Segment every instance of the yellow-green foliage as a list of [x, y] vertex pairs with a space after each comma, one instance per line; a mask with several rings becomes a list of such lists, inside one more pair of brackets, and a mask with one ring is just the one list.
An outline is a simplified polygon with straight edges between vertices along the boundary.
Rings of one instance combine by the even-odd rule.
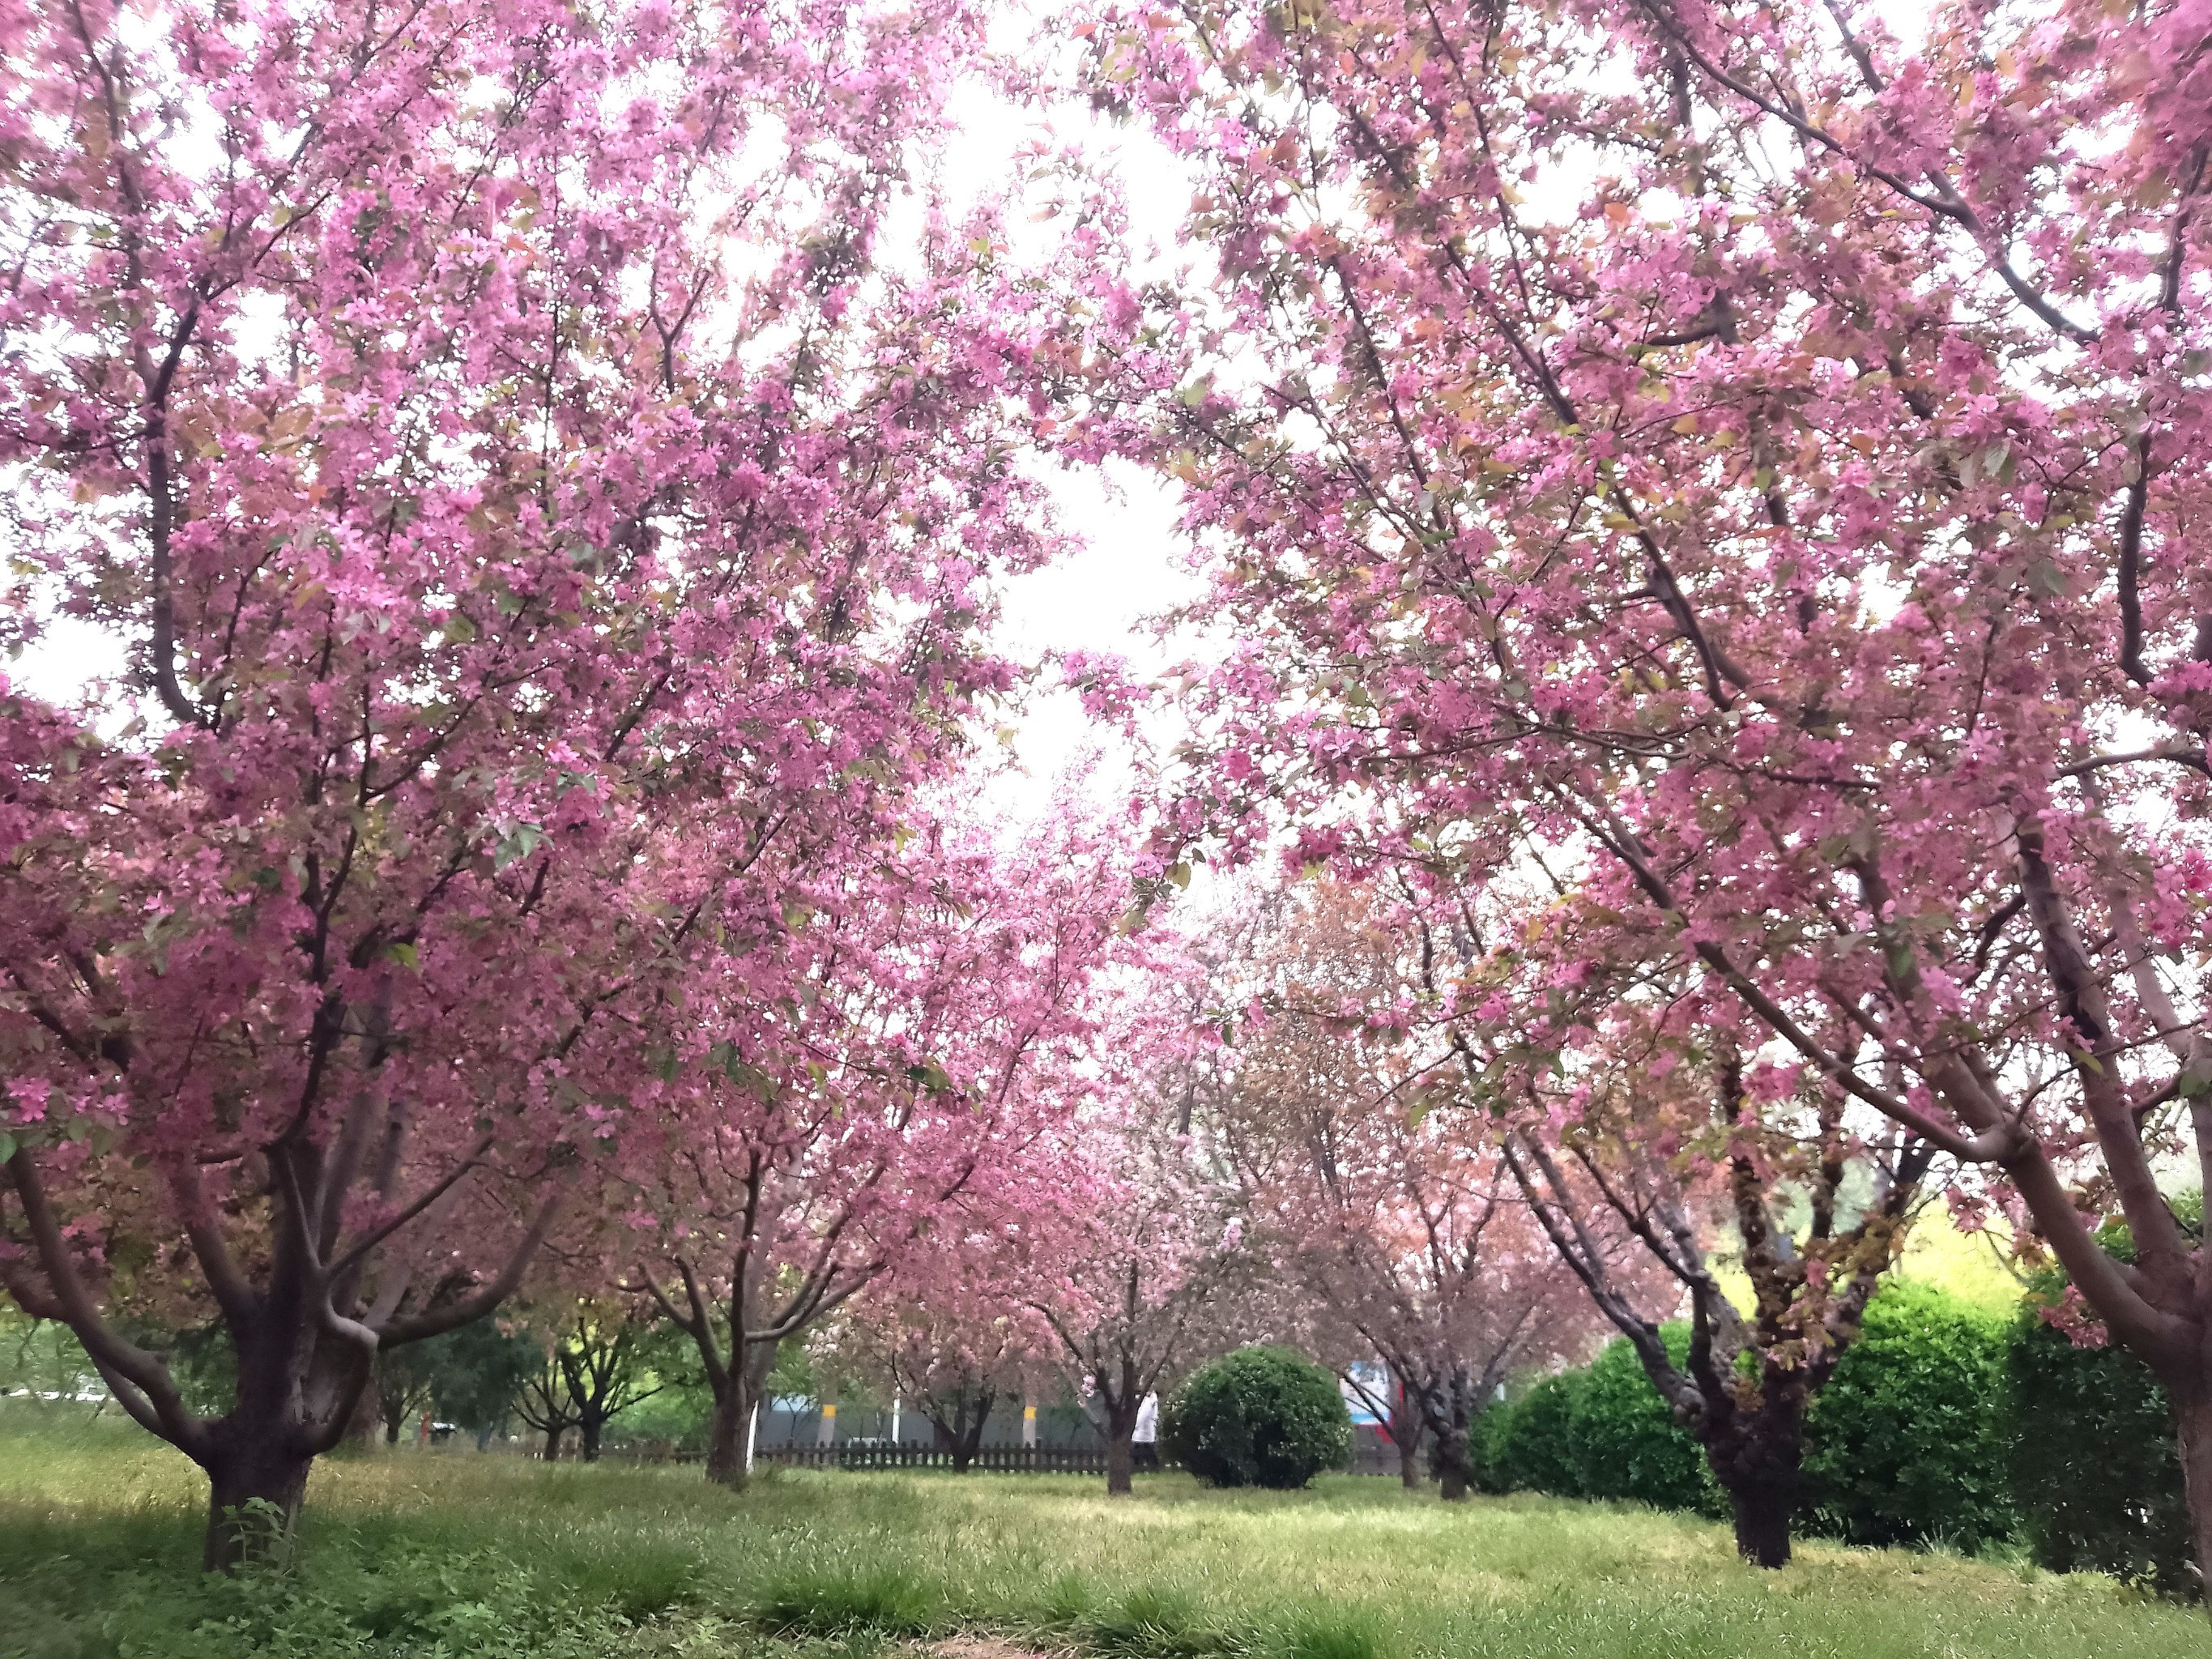
[[1738, 1564], [1726, 1529], [1693, 1517], [1537, 1498], [1479, 1498], [1449, 1509], [1384, 1480], [1330, 1476], [1306, 1492], [1207, 1492], [1181, 1474], [1140, 1477], [1135, 1499], [1108, 1501], [1096, 1478], [811, 1474], [767, 1478], [742, 1497], [707, 1487], [694, 1468], [549, 1467], [468, 1450], [383, 1453], [324, 1463], [312, 1484], [299, 1560], [289, 1573], [208, 1584], [193, 1571], [202, 1491], [191, 1468], [122, 1425], [58, 1430], [0, 1407], [0, 1655], [9, 1659], [236, 1659], [236, 1656], [507, 1655], [574, 1659], [866, 1655], [966, 1632], [994, 1633], [1029, 1649], [1124, 1659], [1475, 1659], [1480, 1656], [1794, 1656], [2202, 1659], [2203, 1614], [2130, 1596], [2107, 1580], [1958, 1559], [1805, 1543], [1790, 1569], [1767, 1575]]

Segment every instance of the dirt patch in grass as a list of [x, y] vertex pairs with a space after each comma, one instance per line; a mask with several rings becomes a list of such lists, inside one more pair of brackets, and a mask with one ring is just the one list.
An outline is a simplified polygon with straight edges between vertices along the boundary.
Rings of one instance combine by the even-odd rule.
[[973, 1633], [963, 1633], [928, 1644], [921, 1650], [939, 1659], [1062, 1659], [1062, 1654], [1027, 1646], [999, 1637]]

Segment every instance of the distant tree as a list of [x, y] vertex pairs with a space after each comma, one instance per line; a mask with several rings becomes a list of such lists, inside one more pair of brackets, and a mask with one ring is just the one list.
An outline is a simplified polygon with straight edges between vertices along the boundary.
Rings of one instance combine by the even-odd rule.
[[888, 1273], [949, 1273], [960, 1254], [941, 1243], [1053, 1206], [1056, 1196], [1031, 1159], [1064, 1132], [1083, 1089], [1076, 1074], [1089, 1033], [1098, 973], [1119, 949], [1114, 924], [1127, 903], [1129, 876], [1109, 835], [1083, 817], [1066, 814], [1019, 849], [1000, 846], [976, 824], [931, 817], [917, 800], [913, 829], [878, 866], [820, 896], [819, 910], [789, 921], [790, 950], [805, 951], [811, 970], [793, 994], [763, 1010], [752, 963], [733, 955], [722, 975], [696, 987], [690, 1034], [670, 1063], [676, 1081], [641, 1178], [643, 1208], [655, 1218], [659, 1261], [642, 1263], [638, 1276], [665, 1316], [691, 1338], [715, 1401], [706, 1467], [708, 1479], [739, 1486], [750, 1477], [752, 1425], [779, 1353]]
[[[1511, 1372], [1587, 1346], [1594, 1322], [1573, 1277], [1556, 1258], [1513, 1180], [1488, 1114], [1463, 1099], [1455, 1051], [1433, 1027], [1412, 1030], [1407, 1010], [1419, 985], [1419, 930], [1410, 910], [1369, 890], [1330, 884], [1306, 890], [1252, 964], [1265, 1012], [1240, 1041], [1232, 1085], [1220, 1095], [1221, 1135], [1249, 1200], [1259, 1245], [1388, 1366], [1401, 1399], [1379, 1402], [1401, 1440], [1401, 1475], [1411, 1476], [1413, 1443], [1425, 1434], [1445, 1499], [1468, 1496], [1471, 1430]], [[1409, 1416], [1421, 1425], [1413, 1434], [1395, 1426]]]
[[558, 1459], [567, 1431], [576, 1431], [579, 1456], [586, 1463], [599, 1461], [607, 1426], [618, 1416], [681, 1380], [671, 1367], [682, 1364], [684, 1351], [678, 1334], [630, 1318], [622, 1307], [604, 1302], [586, 1301], [577, 1304], [567, 1320], [550, 1334], [542, 1364], [525, 1374], [514, 1409], [525, 1423], [545, 1437], [545, 1458]]
[[543, 1436], [542, 1456], [547, 1461], [556, 1461], [562, 1456], [567, 1435], [580, 1421], [564, 1370], [552, 1351], [544, 1351], [538, 1364], [525, 1375], [513, 1406], [514, 1413], [525, 1425]]
[[1002, 1398], [1018, 1393], [1024, 1371], [1035, 1368], [1039, 1348], [1051, 1338], [1034, 1313], [1018, 1301], [1005, 1238], [979, 1231], [956, 1243], [941, 1243], [920, 1277], [911, 1273], [885, 1278], [848, 1307], [836, 1339], [840, 1358], [878, 1379], [931, 1422], [937, 1449], [950, 1454], [955, 1472], [965, 1473], [975, 1459], [988, 1422]]
[[425, 1346], [436, 1352], [438, 1362], [434, 1376], [432, 1401], [440, 1416], [473, 1433], [481, 1449], [512, 1416], [514, 1404], [540, 1354], [539, 1347], [525, 1331], [504, 1329], [500, 1321], [488, 1320], [463, 1328]]
[[380, 1357], [373, 1376], [379, 1414], [386, 1445], [398, 1443], [407, 1420], [432, 1402], [435, 1381], [435, 1361], [419, 1346], [411, 1349], [399, 1349]]
[[1159, 947], [1147, 985], [1122, 1000], [1098, 1046], [1103, 1074], [1093, 1085], [1096, 1100], [1070, 1143], [1067, 1170], [1023, 1237], [1018, 1255], [1024, 1296], [1050, 1331], [1078, 1395], [1094, 1407], [1107, 1443], [1108, 1494], [1133, 1492], [1133, 1433], [1144, 1399], [1168, 1386], [1179, 1368], [1237, 1344], [1233, 1285], [1253, 1280], [1254, 1260], [1243, 1248], [1239, 1197], [1225, 1168], [1196, 1135], [1198, 1096], [1218, 1086], [1218, 1033], [1197, 1024], [1215, 969], [1170, 945]]

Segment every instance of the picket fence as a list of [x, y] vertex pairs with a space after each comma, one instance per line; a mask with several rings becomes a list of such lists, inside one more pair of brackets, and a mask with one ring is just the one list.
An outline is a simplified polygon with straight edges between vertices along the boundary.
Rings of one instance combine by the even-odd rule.
[[[791, 1468], [852, 1469], [951, 1469], [954, 1462], [952, 1453], [931, 1446], [842, 1443], [829, 1446], [784, 1446], [757, 1449], [756, 1462]], [[1103, 1474], [1107, 1455], [1103, 1449], [1037, 1445], [1034, 1447], [988, 1447], [978, 1449], [969, 1468], [979, 1473], [1054, 1473]]]

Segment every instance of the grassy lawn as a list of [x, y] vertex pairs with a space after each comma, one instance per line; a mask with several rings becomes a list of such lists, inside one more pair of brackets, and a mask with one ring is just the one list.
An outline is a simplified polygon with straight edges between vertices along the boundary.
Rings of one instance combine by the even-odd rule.
[[1477, 1499], [1451, 1510], [1381, 1479], [1337, 1478], [1291, 1495], [1207, 1493], [1179, 1474], [1141, 1477], [1136, 1498], [1109, 1504], [1091, 1478], [812, 1474], [769, 1476], [741, 1498], [707, 1487], [695, 1469], [553, 1467], [465, 1452], [326, 1461], [314, 1479], [295, 1570], [209, 1584], [195, 1571], [203, 1491], [191, 1466], [124, 1424], [56, 1428], [0, 1406], [0, 1656], [452, 1654], [860, 1659], [930, 1647], [967, 1659], [1012, 1659], [990, 1637], [1022, 1650], [1121, 1659], [1395, 1659], [1395, 1656], [2003, 1656], [2005, 1659], [2204, 1655], [2212, 1649], [2203, 1613], [2142, 1601], [2100, 1579], [1946, 1557], [1808, 1544], [1788, 1571], [1764, 1575], [1736, 1564], [1725, 1530], [1692, 1518], [1539, 1498]]

